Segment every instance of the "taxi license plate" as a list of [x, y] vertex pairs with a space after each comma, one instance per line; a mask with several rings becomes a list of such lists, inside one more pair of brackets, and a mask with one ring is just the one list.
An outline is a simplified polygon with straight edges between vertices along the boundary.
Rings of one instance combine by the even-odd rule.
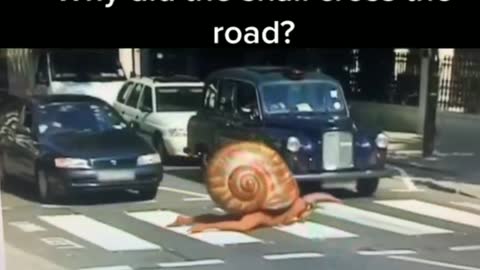
[[98, 177], [98, 181], [104, 182], [119, 181], [131, 181], [135, 180], [135, 174], [133, 171], [129, 170], [108, 170], [110, 171], [106, 171], [98, 172], [97, 177]]

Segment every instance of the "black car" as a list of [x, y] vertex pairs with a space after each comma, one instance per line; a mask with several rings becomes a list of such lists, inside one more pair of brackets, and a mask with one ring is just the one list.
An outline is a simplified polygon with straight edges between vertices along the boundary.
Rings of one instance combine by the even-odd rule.
[[265, 143], [278, 151], [284, 158], [298, 181], [318, 182], [336, 180], [357, 180], [357, 191], [364, 195], [370, 195], [376, 191], [380, 178], [392, 175], [392, 171], [385, 168], [388, 139], [382, 132], [373, 130], [359, 130], [353, 121], [340, 83], [324, 73], [315, 71], [307, 72], [287, 67], [240, 67], [220, 70], [213, 73], [205, 80], [204, 103], [201, 110], [190, 120], [188, 128], [188, 147], [184, 150], [194, 157], [202, 157], [204, 167], [208, 162], [208, 157], [215, 153], [221, 146], [234, 141], [257, 141]]
[[3, 186], [13, 179], [22, 179], [35, 184], [41, 202], [51, 202], [59, 198], [67, 199], [76, 192], [132, 189], [137, 190], [144, 199], [151, 199], [155, 197], [159, 186], [163, 178], [163, 169], [159, 153], [133, 131], [122, 118], [108, 103], [92, 97], [72, 95], [51, 95], [53, 96], [36, 97], [20, 102], [17, 109], [19, 113], [18, 124], [5, 130], [0, 142], [0, 178]]

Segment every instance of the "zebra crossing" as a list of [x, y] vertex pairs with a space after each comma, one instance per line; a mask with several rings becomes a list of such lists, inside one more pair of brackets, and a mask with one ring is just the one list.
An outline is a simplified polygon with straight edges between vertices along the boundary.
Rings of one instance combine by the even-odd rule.
[[[373, 211], [362, 205], [336, 204], [327, 203], [319, 205], [315, 211], [312, 219], [307, 222], [273, 228], [258, 232], [249, 233], [212, 231], [195, 234], [189, 233], [190, 226], [174, 227], [166, 227], [180, 215], [192, 214], [179, 211], [159, 209], [136, 209], [119, 213], [121, 218], [111, 222], [87, 213], [41, 215], [35, 216], [35, 228], [44, 228], [38, 232], [50, 231], [54, 233], [60, 231], [67, 242], [73, 239], [78, 246], [88, 250], [90, 245], [108, 252], [149, 252], [162, 250], [170, 244], [166, 241], [160, 242], [154, 238], [142, 237], [139, 232], [142, 228], [127, 228], [118, 226], [118, 222], [125, 219], [131, 222], [138, 222], [161, 234], [169, 233], [175, 236], [168, 241], [176, 241], [177, 237], [186, 243], [200, 242], [201, 244], [215, 248], [229, 249], [238, 246], [250, 245], [254, 248], [259, 246], [272, 245], [290, 246], [294, 244], [280, 239], [271, 239], [262, 232], [272, 231], [294, 237], [299, 241], [307, 243], [311, 241], [354, 241], [366, 236], [352, 229], [352, 225], [359, 226], [372, 232], [381, 231], [400, 237], [412, 237], [425, 236], [429, 237], [448, 236], [465, 232], [465, 226], [475, 230], [480, 229], [480, 212], [475, 211], [469, 212], [472, 207], [471, 202], [467, 205], [457, 202], [446, 203], [442, 205], [416, 200], [378, 200], [367, 203], [379, 206], [380, 211]], [[314, 259], [321, 259], [326, 256], [316, 250], [289, 254], [259, 254], [259, 258], [270, 261], [307, 258]], [[189, 262], [157, 262], [156, 267], [169, 268], [223, 264], [222, 258], [206, 258]], [[409, 250], [400, 252], [388, 251], [361, 251], [357, 254], [368, 256], [395, 254], [405, 255], [412, 254]], [[20, 230], [21, 220], [10, 222], [11, 227], [19, 233], [29, 233], [33, 236], [39, 230]], [[326, 217], [338, 221], [338, 226], [326, 225], [316, 221]], [[397, 211], [392, 213], [392, 209], [424, 217], [420, 221], [412, 219], [410, 214], [407, 219]], [[452, 247], [451, 251], [474, 250], [480, 244], [473, 242], [471, 247]], [[127, 266], [111, 266], [111, 269], [132, 269]], [[345, 223], [349, 225], [350, 231], [341, 225]], [[438, 222], [439, 220], [450, 222], [447, 224]], [[29, 229], [31, 225], [22, 224]], [[93, 269], [110, 269], [106, 267]], [[292, 250], [299, 247], [293, 245]]]
[[[69, 215], [41, 215], [36, 217], [43, 223], [34, 227], [43, 229], [49, 225], [104, 249], [110, 251], [157, 250], [162, 246], [134, 236], [135, 232], [126, 232], [115, 227], [115, 224], [106, 224], [84, 214], [73, 214]], [[358, 207], [347, 205], [326, 203], [320, 205], [315, 211], [315, 216], [327, 216], [338, 220], [363, 226], [375, 230], [381, 230], [400, 235], [409, 236], [432, 235], [446, 235], [456, 233], [450, 228], [443, 228], [406, 219], [362, 209]], [[217, 246], [225, 246], [243, 244], [260, 244], [266, 241], [250, 234], [235, 232], [225, 232], [213, 231], [194, 234], [189, 233], [190, 226], [174, 227], [166, 227], [180, 215], [184, 215], [189, 213], [181, 213], [169, 210], [148, 210], [142, 211], [136, 210], [131, 212], [124, 212], [124, 218], [132, 218], [158, 228], [159, 233], [163, 230], [173, 232], [180, 237], [184, 237]], [[446, 220], [452, 223], [480, 228], [480, 215], [453, 208], [415, 200], [388, 200], [384, 201], [374, 201], [373, 203], [441, 220]], [[362, 236], [339, 228], [328, 226], [312, 221], [273, 228], [273, 230], [307, 240], [323, 239], [321, 240], [357, 238]], [[17, 226], [22, 222], [10, 222], [11, 226]], [[430, 223], [435, 224], [435, 220]]]

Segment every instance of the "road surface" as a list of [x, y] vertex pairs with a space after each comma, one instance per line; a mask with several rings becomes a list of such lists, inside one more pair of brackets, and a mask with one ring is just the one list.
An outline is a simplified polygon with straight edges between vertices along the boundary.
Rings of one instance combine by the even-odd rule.
[[[340, 187], [326, 187], [326, 191], [344, 199], [345, 205], [323, 204], [307, 223], [297, 224], [291, 226], [258, 230], [250, 234], [227, 232], [213, 232], [190, 235], [186, 232], [188, 228], [167, 229], [164, 225], [173, 220], [177, 214], [187, 214], [220, 213], [206, 194], [204, 187], [199, 181], [197, 168], [168, 168], [156, 199], [151, 201], [139, 201], [133, 192], [127, 193], [92, 195], [73, 205], [42, 205], [35, 201], [27, 186], [18, 186], [1, 194], [5, 235], [7, 246], [55, 265], [56, 269], [89, 270], [217, 269], [221, 270], [270, 269], [282, 270], [301, 269], [340, 269], [345, 270], [374, 269], [414, 269], [418, 270], [447, 269], [480, 270], [480, 201], [458, 195], [429, 190], [415, 190], [400, 180], [385, 179], [374, 198], [359, 198], [344, 185]], [[18, 258], [7, 258], [8, 269], [16, 270], [16, 264], [20, 265]]]

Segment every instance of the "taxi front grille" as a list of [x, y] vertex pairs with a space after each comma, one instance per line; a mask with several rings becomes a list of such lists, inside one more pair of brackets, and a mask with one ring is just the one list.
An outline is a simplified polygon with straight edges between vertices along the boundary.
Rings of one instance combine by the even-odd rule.
[[353, 152], [353, 137], [351, 133], [345, 132], [328, 132], [323, 135], [323, 169], [329, 171], [337, 170], [342, 169], [349, 169], [354, 167]]

